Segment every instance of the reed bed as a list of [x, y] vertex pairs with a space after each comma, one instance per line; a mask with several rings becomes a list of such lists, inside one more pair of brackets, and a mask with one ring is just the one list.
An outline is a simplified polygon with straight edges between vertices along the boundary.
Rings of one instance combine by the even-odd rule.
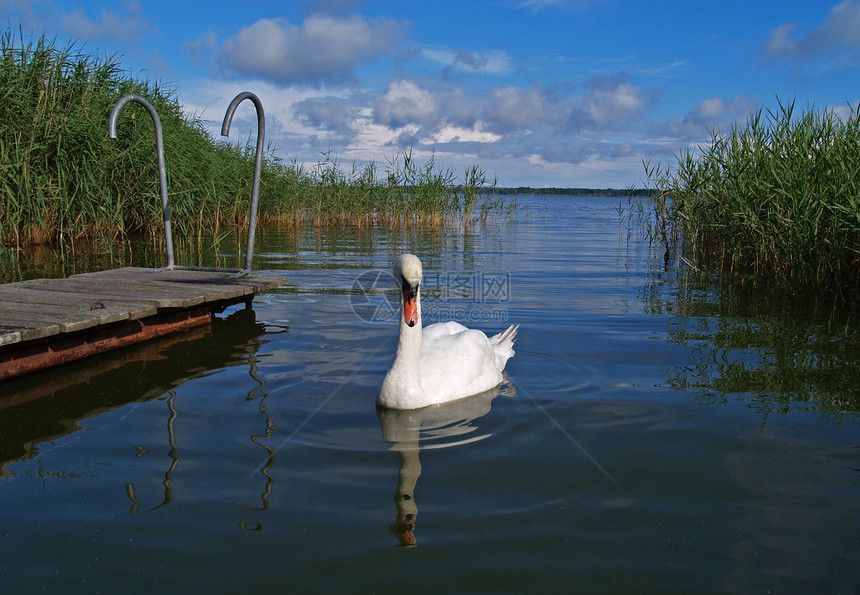
[[[240, 230], [247, 225], [253, 173], [254, 149], [249, 140], [243, 147], [212, 139], [199, 119], [186, 117], [174, 91], [155, 82], [134, 80], [113, 57], [89, 55], [74, 45], [60, 47], [46, 36], [32, 40], [10, 30], [0, 33], [0, 143], [0, 248], [17, 248], [38, 244], [72, 245], [79, 240], [114, 240], [140, 233], [158, 237], [162, 231], [154, 129], [147, 112], [136, 103], [128, 104], [119, 118], [116, 141], [107, 140], [108, 114], [118, 98], [131, 92], [147, 98], [157, 110], [162, 124], [173, 229], [177, 236], [214, 233], [216, 237]], [[407, 152], [390, 160], [383, 169], [374, 164], [346, 169], [328, 152], [314, 168], [280, 161], [270, 145], [263, 160], [259, 222], [287, 226], [336, 224], [438, 226], [484, 216], [500, 206], [487, 197], [488, 178], [476, 167], [468, 170], [459, 185], [450, 170], [437, 170], [432, 158], [422, 166]]]
[[728, 134], [713, 133], [709, 144], [678, 155], [676, 168], [645, 163], [646, 175], [653, 192], [649, 201], [654, 223], [650, 233], [668, 246], [676, 241], [683, 258], [697, 271], [718, 272], [745, 280], [776, 281], [779, 285], [813, 287], [823, 292], [856, 297], [860, 274], [860, 107], [842, 119], [834, 111], [796, 113], [795, 103], [779, 103], [778, 110], [753, 113], [744, 127], [734, 126]]

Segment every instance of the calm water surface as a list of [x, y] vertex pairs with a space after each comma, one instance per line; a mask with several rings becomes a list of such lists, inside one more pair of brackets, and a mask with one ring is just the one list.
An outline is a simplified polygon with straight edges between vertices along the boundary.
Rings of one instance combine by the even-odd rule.
[[[633, 233], [617, 199], [525, 197], [514, 220], [444, 233], [348, 231], [265, 232], [258, 240], [257, 270], [291, 276], [291, 285], [256, 297], [253, 310], [230, 309], [211, 327], [0, 385], [0, 580], [4, 592], [258, 592], [521, 592], [529, 587], [545, 592], [860, 592], [860, 426], [856, 345], [857, 321], [794, 316], [755, 291], [745, 297], [692, 287]], [[508, 363], [508, 381], [500, 390], [441, 408], [405, 414], [375, 410], [374, 398], [397, 345], [396, 296], [389, 272], [398, 254], [413, 251], [425, 261], [425, 322], [454, 319], [493, 333], [519, 322], [518, 354]], [[808, 349], [810, 333], [825, 326], [832, 329], [818, 351]]]

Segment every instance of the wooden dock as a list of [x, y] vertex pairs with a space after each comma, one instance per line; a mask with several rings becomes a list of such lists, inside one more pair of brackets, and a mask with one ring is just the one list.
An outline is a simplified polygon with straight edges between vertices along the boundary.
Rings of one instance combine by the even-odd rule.
[[249, 305], [256, 293], [284, 285], [288, 278], [248, 274], [237, 278], [232, 272], [177, 269], [126, 268], [76, 275], [63, 279], [37, 279], [0, 285], [0, 381], [9, 378], [209, 323], [215, 315], [230, 305], [243, 302]]

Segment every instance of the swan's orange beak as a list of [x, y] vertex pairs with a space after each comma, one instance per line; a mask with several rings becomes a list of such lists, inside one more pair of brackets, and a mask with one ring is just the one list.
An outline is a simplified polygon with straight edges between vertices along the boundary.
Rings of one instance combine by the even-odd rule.
[[413, 533], [414, 525], [414, 521], [405, 520], [401, 522], [397, 522], [389, 527], [390, 532], [397, 537], [399, 547], [410, 547], [416, 545], [416, 540]]
[[418, 318], [417, 305], [417, 293], [406, 287], [403, 291], [403, 305], [404, 321], [409, 327], [413, 327], [417, 322]]

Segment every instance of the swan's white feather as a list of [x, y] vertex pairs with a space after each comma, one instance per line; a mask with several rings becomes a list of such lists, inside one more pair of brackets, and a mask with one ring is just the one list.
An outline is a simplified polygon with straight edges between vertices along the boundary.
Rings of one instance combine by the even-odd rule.
[[[405, 324], [401, 315], [399, 344], [394, 363], [385, 378], [377, 400], [381, 406], [399, 409], [413, 409], [448, 402], [477, 394], [491, 389], [503, 382], [506, 362], [514, 355], [513, 344], [519, 327], [514, 325], [489, 339], [482, 331], [470, 329], [456, 322], [449, 322], [434, 324], [422, 329], [419, 315], [418, 322], [413, 328]], [[421, 279], [421, 264], [417, 257], [404, 255], [395, 267], [395, 278], [400, 285], [404, 280], [418, 287]]]

